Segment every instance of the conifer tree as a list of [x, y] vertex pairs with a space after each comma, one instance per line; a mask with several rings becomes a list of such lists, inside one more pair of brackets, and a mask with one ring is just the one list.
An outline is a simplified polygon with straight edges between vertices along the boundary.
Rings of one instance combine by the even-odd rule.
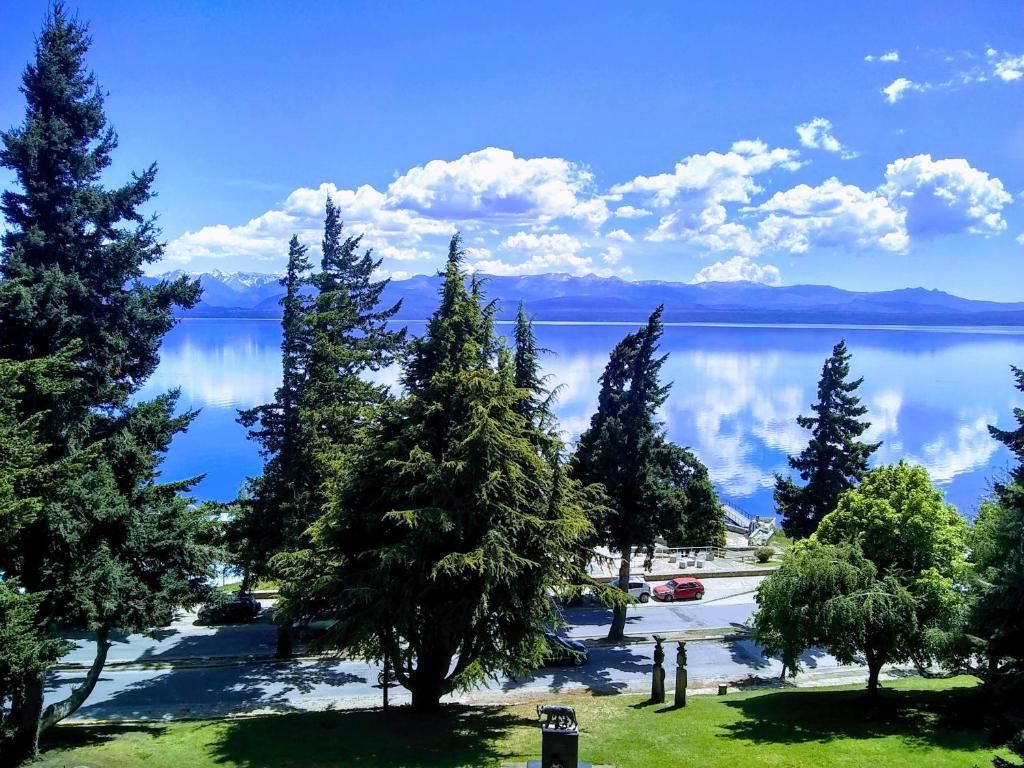
[[14, 172], [15, 186], [3, 192], [0, 207], [6, 220], [0, 260], [0, 357], [21, 362], [69, 353], [72, 364], [62, 387], [28, 387], [17, 404], [23, 415], [41, 414], [37, 431], [48, 463], [60, 463], [82, 451], [94, 452], [88, 467], [44, 488], [35, 517], [0, 552], [0, 569], [31, 595], [39, 626], [82, 628], [96, 633], [96, 659], [70, 697], [43, 709], [43, 674], [31, 675], [10, 714], [16, 732], [3, 757], [15, 761], [36, 751], [39, 733], [74, 711], [90, 693], [104, 665], [111, 630], [138, 631], [155, 625], [173, 606], [194, 601], [201, 594], [212, 553], [199, 539], [206, 526], [180, 495], [190, 482], [157, 484], [158, 465], [173, 436], [186, 428], [194, 413], [175, 415], [175, 392], [135, 405], [129, 401], [156, 366], [161, 338], [173, 325], [173, 306], [192, 306], [198, 298], [198, 284], [185, 278], [145, 287], [140, 280], [142, 268], [163, 254], [155, 222], [139, 211], [152, 196], [155, 165], [134, 176], [123, 186], [108, 189], [100, 182], [118, 142], [103, 113], [104, 96], [84, 63], [90, 40], [86, 29], [57, 3], [52, 7], [22, 81], [27, 106], [24, 124], [1, 134], [0, 164]]
[[536, 428], [539, 434], [548, 434], [548, 439], [542, 441], [538, 448], [544, 455], [551, 456], [560, 449], [561, 444], [555, 432], [555, 417], [552, 411], [552, 405], [556, 392], [547, 388], [547, 376], [541, 375], [539, 357], [545, 350], [538, 347], [531, 320], [527, 315], [523, 303], [520, 302], [517, 312], [514, 339], [515, 354], [514, 359], [514, 378], [516, 386], [525, 394], [516, 410]]
[[798, 425], [812, 433], [808, 446], [796, 457], [789, 457], [789, 464], [806, 484], [799, 487], [792, 479], [777, 475], [774, 495], [778, 512], [783, 516], [782, 527], [791, 538], [802, 539], [813, 533], [822, 518], [835, 509], [841, 495], [855, 485], [867, 471], [869, 457], [882, 443], [862, 443], [858, 439], [871, 424], [860, 419], [867, 411], [855, 393], [864, 379], [848, 381], [850, 354], [842, 339], [825, 362], [818, 385], [818, 400], [812, 407], [815, 416], [797, 416]]
[[[701, 463], [687, 450], [669, 443], [655, 413], [666, 399], [671, 386], [659, 383], [660, 370], [668, 356], [657, 356], [658, 343], [663, 331], [660, 306], [641, 330], [628, 334], [613, 350], [601, 378], [597, 412], [593, 415], [589, 428], [580, 437], [574, 457], [573, 475], [585, 484], [602, 484], [607, 495], [606, 511], [595, 523], [598, 541], [620, 555], [619, 578], [620, 590], [628, 589], [632, 555], [640, 551], [652, 558], [656, 539], [685, 531], [687, 515], [700, 504], [694, 516], [694, 531], [715, 538], [707, 543], [721, 543], [714, 525], [697, 521], [719, 506], [712, 487], [702, 482]], [[627, 603], [618, 600], [613, 606], [613, 619], [608, 638], [615, 640], [623, 638]]]
[[403, 377], [404, 395], [383, 405], [365, 426], [343, 472], [335, 473], [324, 516], [312, 527], [310, 549], [281, 558], [288, 573], [288, 610], [325, 613], [337, 619], [322, 643], [372, 659], [386, 659], [402, 685], [411, 691], [414, 709], [435, 710], [442, 695], [500, 672], [515, 674], [537, 665], [543, 657], [543, 627], [558, 620], [547, 592], [583, 575], [579, 567], [582, 544], [589, 531], [584, 493], [537, 453], [538, 430], [520, 414], [524, 391], [516, 387], [513, 357], [499, 344], [479, 282], [466, 285], [459, 236], [452, 239], [437, 311], [433, 314], [422, 337], [412, 342]]
[[[988, 582], [978, 603], [974, 620], [974, 632], [985, 640], [984, 654], [989, 661], [985, 680], [996, 701], [1000, 720], [998, 729], [1004, 733], [1015, 734], [1014, 749], [1024, 758], [1024, 408], [1015, 408], [1014, 413], [1017, 424], [1015, 429], [1004, 430], [990, 425], [991, 435], [1008, 448], [1017, 461], [1008, 478], [995, 486], [996, 524], [990, 526], [985, 542], [975, 542], [974, 550], [980, 550], [982, 543], [988, 551], [980, 565], [992, 565], [987, 570]], [[1016, 388], [1024, 393], [1024, 370], [1012, 367]]]
[[306, 249], [294, 235], [290, 241], [286, 272], [281, 282], [286, 291], [280, 302], [282, 309], [282, 383], [276, 392], [274, 402], [239, 412], [239, 422], [249, 429], [249, 438], [256, 441], [265, 460], [264, 470], [261, 476], [250, 481], [247, 491], [236, 505], [237, 514], [230, 524], [228, 534], [236, 566], [242, 569], [244, 590], [260, 579], [271, 576], [270, 560], [288, 540], [284, 533], [291, 529], [307, 495], [310, 476], [300, 436], [299, 408], [304, 387], [309, 348], [308, 318], [310, 299], [303, 291], [308, 281], [309, 262]]

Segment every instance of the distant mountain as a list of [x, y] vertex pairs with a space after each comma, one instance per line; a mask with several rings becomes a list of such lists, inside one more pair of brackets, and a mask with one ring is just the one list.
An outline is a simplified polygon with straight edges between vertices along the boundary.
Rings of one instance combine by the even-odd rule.
[[[642, 322], [654, 307], [664, 303], [666, 322], [786, 323], [956, 325], [1024, 325], [1024, 302], [1006, 303], [966, 299], [936, 290], [916, 288], [877, 292], [850, 291], [828, 286], [803, 285], [774, 287], [748, 282], [690, 284], [659, 281], [631, 281], [593, 276], [577, 277], [564, 274], [546, 274], [516, 277], [486, 276], [486, 294], [497, 303], [497, 319], [512, 319], [520, 299], [536, 321]], [[216, 271], [198, 275], [204, 291], [200, 305], [181, 314], [192, 317], [235, 317], [274, 318], [280, 316], [279, 300], [283, 294], [279, 276], [256, 273], [227, 273]], [[412, 321], [427, 319], [437, 305], [438, 276], [418, 276], [388, 284], [383, 301], [403, 303], [397, 318]], [[149, 283], [162, 278], [146, 278]], [[160, 277], [175, 277], [179, 272]]]

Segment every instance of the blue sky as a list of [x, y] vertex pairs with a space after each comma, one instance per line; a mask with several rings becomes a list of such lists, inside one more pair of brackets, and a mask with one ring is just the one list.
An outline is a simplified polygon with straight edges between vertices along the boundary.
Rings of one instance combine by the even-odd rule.
[[[472, 267], [492, 273], [572, 272], [682, 281], [752, 279], [772, 283], [824, 283], [869, 290], [921, 285], [979, 298], [1024, 300], [1020, 277], [1024, 239], [1024, 3], [821, 3], [457, 3], [126, 1], [83, 0], [74, 6], [93, 28], [92, 65], [109, 96], [108, 113], [121, 138], [111, 182], [155, 160], [160, 166], [156, 204], [169, 248], [160, 269], [278, 271], [293, 231], [315, 246], [326, 195], [334, 195], [348, 224], [384, 257], [383, 270], [398, 277], [436, 270], [452, 230], [464, 232]], [[17, 86], [47, 5], [43, 1], [0, 2], [0, 126], [19, 124], [24, 108]]]

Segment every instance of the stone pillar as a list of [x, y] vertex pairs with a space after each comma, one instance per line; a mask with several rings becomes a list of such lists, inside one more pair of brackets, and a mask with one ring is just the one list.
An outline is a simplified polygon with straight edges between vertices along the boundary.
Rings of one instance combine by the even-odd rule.
[[675, 686], [674, 706], [678, 708], [685, 707], [686, 703], [687, 673], [686, 667], [687, 659], [684, 641], [679, 641], [677, 649], [677, 664]]
[[662, 644], [665, 638], [655, 635], [654, 665], [651, 698], [651, 702], [657, 704], [661, 704], [665, 702], [665, 671], [663, 665], [665, 654]]

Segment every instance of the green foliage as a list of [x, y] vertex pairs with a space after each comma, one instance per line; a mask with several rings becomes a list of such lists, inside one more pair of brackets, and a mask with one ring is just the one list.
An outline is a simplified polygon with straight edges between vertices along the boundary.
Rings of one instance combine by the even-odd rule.
[[944, 503], [941, 492], [933, 489], [925, 469], [901, 463], [869, 471], [859, 486], [843, 494], [836, 510], [825, 517], [810, 540], [789, 550], [780, 569], [767, 578], [759, 590], [755, 623], [758, 640], [782, 655], [785, 663], [793, 670], [801, 652], [816, 645], [828, 648], [840, 661], [851, 661], [855, 652], [863, 653], [869, 665], [871, 691], [877, 684], [878, 670], [885, 664], [909, 660], [923, 666], [935, 662], [955, 663], [967, 610], [962, 590], [967, 573], [966, 558], [967, 526], [954, 507]]
[[498, 671], [517, 675], [536, 665], [543, 657], [542, 627], [557, 620], [548, 592], [585, 578], [579, 569], [583, 538], [590, 536], [585, 494], [539, 454], [542, 434], [522, 416], [523, 401], [532, 393], [516, 386], [512, 356], [497, 341], [489, 309], [476, 282], [467, 289], [459, 237], [452, 239], [439, 306], [422, 337], [413, 342], [404, 375], [405, 395], [382, 405], [360, 433], [357, 447], [331, 479], [326, 513], [311, 529], [312, 548], [277, 559], [288, 579], [282, 588], [290, 614], [327, 614], [338, 620], [323, 642], [328, 646], [375, 659], [387, 656], [401, 684], [412, 691], [414, 707], [431, 710], [446, 692], [475, 683]]
[[[192, 602], [202, 590], [212, 552], [198, 539], [205, 526], [180, 495], [191, 482], [157, 484], [158, 465], [173, 436], [186, 428], [194, 413], [175, 414], [175, 392], [146, 403], [130, 404], [130, 399], [156, 367], [161, 338], [173, 325], [173, 306], [192, 306], [198, 298], [198, 284], [185, 278], [146, 287], [140, 282], [143, 267], [158, 260], [163, 252], [155, 222], [140, 211], [151, 198], [155, 166], [110, 190], [101, 183], [118, 140], [103, 116], [103, 93], [83, 61], [89, 46], [88, 30], [56, 3], [50, 12], [23, 78], [26, 112], [24, 124], [2, 134], [1, 164], [13, 172], [15, 184], [3, 192], [0, 207], [6, 220], [0, 260], [0, 358], [22, 362], [61, 359], [60, 381], [27, 379], [15, 397], [18, 419], [33, 425], [45, 465], [62, 466], [86, 454], [89, 462], [41, 487], [31, 521], [0, 548], [0, 569], [26, 589], [41, 626], [51, 629], [65, 624], [104, 635], [115, 626], [132, 632], [153, 626], [171, 605]], [[82, 697], [48, 708], [43, 726], [61, 719]], [[20, 748], [32, 751], [35, 737], [32, 733]], [[88, 674], [84, 692], [95, 682], [96, 674]]]
[[[995, 485], [995, 498], [982, 504], [972, 532], [972, 555], [979, 583], [971, 624], [972, 633], [980, 639], [982, 653], [987, 660], [986, 682], [995, 700], [999, 715], [998, 730], [1002, 733], [1015, 733], [1017, 753], [1024, 758], [1024, 408], [1015, 408], [1014, 413], [1017, 424], [1016, 429], [1006, 430], [990, 427], [990, 433], [1013, 453], [1016, 463], [1006, 481]], [[1024, 393], [1024, 370], [1012, 367], [1017, 389]]]
[[867, 470], [869, 456], [881, 445], [864, 443], [857, 440], [871, 424], [860, 419], [867, 411], [855, 394], [863, 380], [848, 381], [850, 355], [844, 341], [840, 341], [824, 364], [818, 387], [818, 402], [811, 406], [815, 416], [799, 416], [797, 421], [802, 428], [811, 430], [812, 435], [807, 447], [798, 456], [789, 458], [790, 465], [806, 484], [800, 487], [790, 478], [776, 476], [775, 499], [778, 511], [783, 517], [782, 528], [793, 539], [805, 538], [814, 532], [820, 520], [835, 509], [841, 495], [854, 486]]
[[762, 546], [754, 550], [754, 556], [759, 563], [766, 563], [770, 561], [776, 552], [772, 547], [766, 546]]
[[[643, 551], [651, 558], [657, 537], [664, 536], [674, 545], [724, 545], [725, 531], [718, 500], [705, 468], [691, 452], [668, 441], [662, 424], [656, 420], [656, 410], [665, 402], [671, 385], [662, 385], [658, 378], [666, 357], [657, 355], [658, 343], [663, 331], [660, 306], [650, 317], [645, 327], [626, 336], [612, 351], [600, 381], [597, 413], [592, 416], [589, 428], [580, 436], [572, 466], [573, 475], [584, 484], [601, 484], [607, 495], [606, 511], [595, 522], [598, 542], [621, 554], [620, 583], [626, 586], [630, 569], [629, 562], [634, 551]], [[608, 638], [621, 638], [625, 620], [625, 605], [617, 604]]]

